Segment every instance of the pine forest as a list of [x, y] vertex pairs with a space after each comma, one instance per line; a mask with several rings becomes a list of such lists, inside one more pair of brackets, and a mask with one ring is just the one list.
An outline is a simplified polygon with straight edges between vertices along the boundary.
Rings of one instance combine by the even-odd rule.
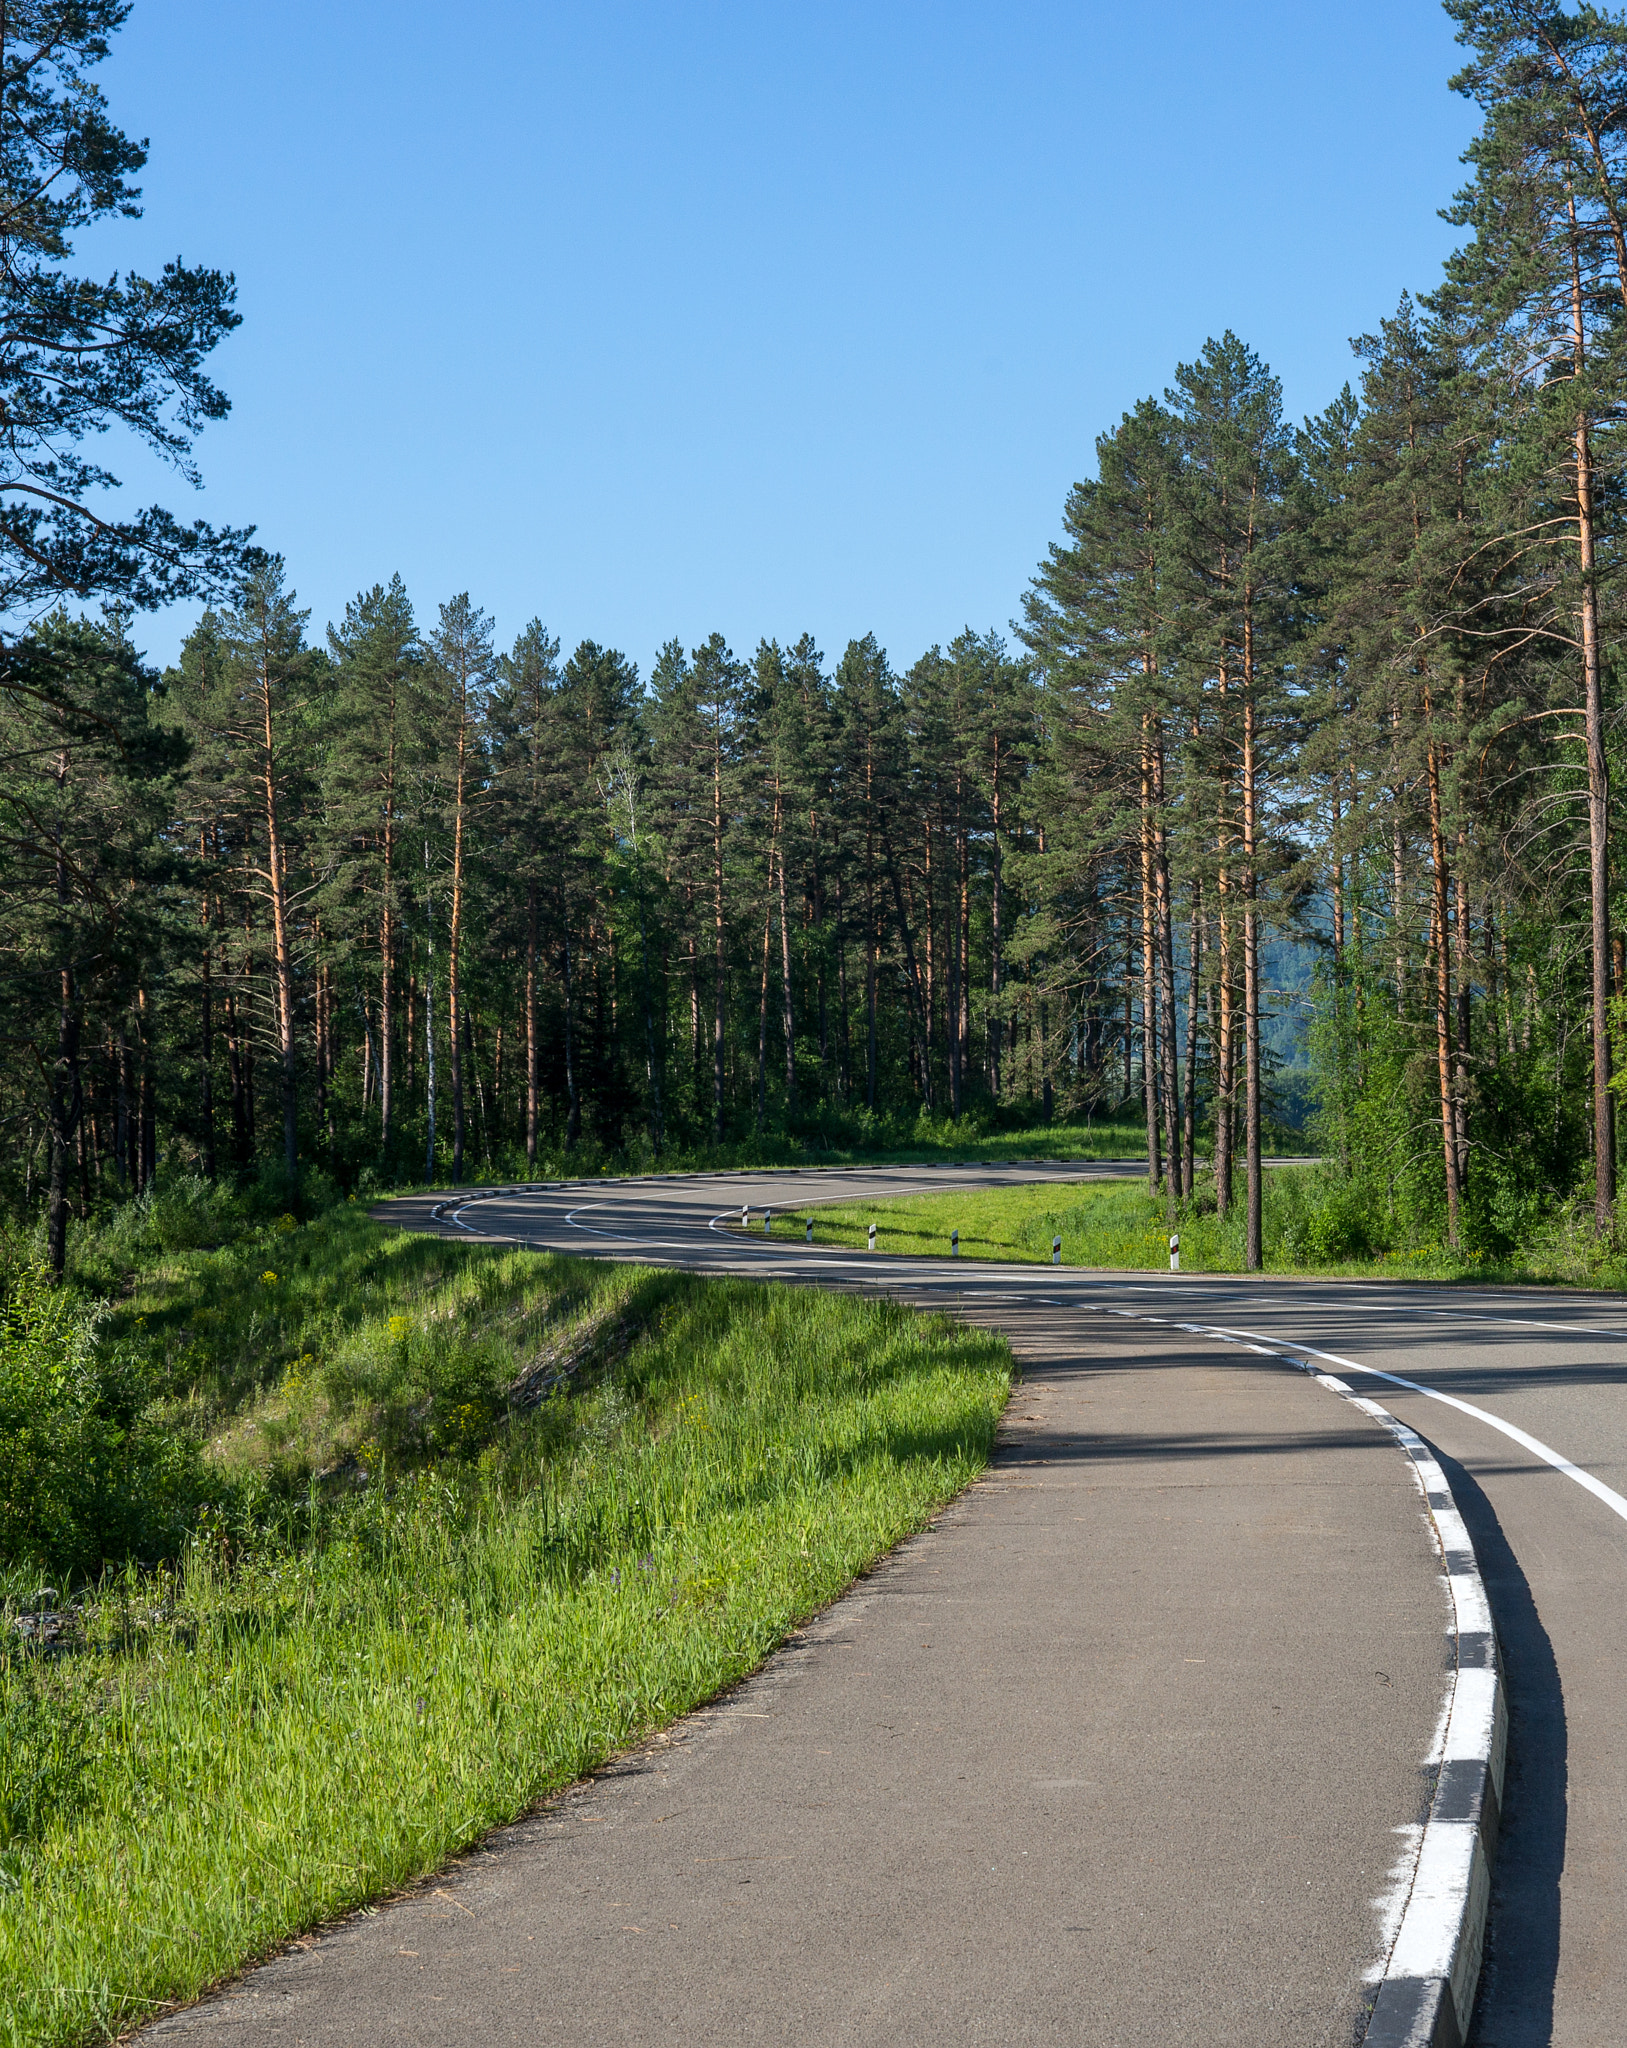
[[[826, 650], [790, 619], [780, 640], [667, 642], [646, 672], [607, 640], [566, 648], [543, 617], [501, 634], [474, 592], [420, 592], [365, 561], [342, 619], [314, 621], [271, 537], [89, 514], [101, 473], [63, 450], [110, 412], [178, 456], [224, 404], [201, 364], [235, 319], [228, 278], [177, 267], [136, 291], [68, 279], [58, 253], [76, 223], [113, 211], [139, 152], [91, 108], [72, 66], [6, 75], [31, 117], [6, 129], [5, 280], [17, 317], [0, 347], [7, 411], [0, 540], [12, 632], [0, 656], [0, 1090], [5, 1205], [60, 1273], [73, 1230], [175, 1175], [234, 1181], [282, 1208], [400, 1185], [800, 1157], [957, 1129], [1116, 1120], [1144, 1133], [1149, 1180], [1173, 1220], [1195, 1202], [1240, 1217], [1249, 1267], [1262, 1262], [1263, 1158], [1293, 1149], [1326, 1161], [1313, 1236], [1319, 1257], [1358, 1258], [1441, 1244], [1468, 1261], [1503, 1258], [1559, 1212], [1609, 1238], [1617, 1205], [1615, 1106], [1627, 957], [1620, 802], [1627, 619], [1627, 24], [1615, 12], [1448, 0], [1467, 55], [1455, 84], [1480, 110], [1447, 266], [1355, 340], [1350, 382], [1313, 418], [1289, 420], [1268, 362], [1231, 331], [1148, 373], [1149, 394], [1083, 451], [1051, 543], [1003, 628], [944, 619], [942, 642], [905, 668], [867, 632]], [[140, 609], [179, 595], [197, 607], [178, 662], [160, 673], [138, 653]]]

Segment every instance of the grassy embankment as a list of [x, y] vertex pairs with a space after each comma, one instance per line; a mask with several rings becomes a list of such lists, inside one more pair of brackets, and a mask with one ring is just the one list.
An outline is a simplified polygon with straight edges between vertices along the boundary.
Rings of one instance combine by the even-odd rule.
[[14, 1566], [0, 1668], [0, 2040], [52, 2044], [104, 2038], [185, 1998], [313, 1922], [391, 1890], [754, 1667], [788, 1631], [964, 1485], [985, 1461], [1009, 1385], [1001, 1343], [879, 1304], [394, 1235], [351, 1208], [225, 1246], [156, 1256], [100, 1334], [153, 1376], [169, 1431], [197, 1440], [193, 1529], [170, 1564], [109, 1574], [72, 1603], [57, 1654], [25, 1654], [13, 1621], [38, 1578]]
[[[1164, 1199], [1152, 1197], [1140, 1178], [1063, 1189], [1050, 1185], [926, 1194], [864, 1204], [811, 1207], [815, 1243], [864, 1249], [870, 1222], [877, 1224], [877, 1254], [946, 1256], [952, 1230], [959, 1229], [962, 1258], [1048, 1263], [1054, 1236], [1062, 1237], [1061, 1262], [1071, 1266], [1167, 1271], [1170, 1224]], [[1555, 1216], [1534, 1241], [1500, 1262], [1467, 1260], [1439, 1241], [1360, 1258], [1339, 1255], [1343, 1190], [1323, 1167], [1280, 1165], [1267, 1172], [1263, 1207], [1265, 1270], [1351, 1277], [1494, 1281], [1620, 1287], [1627, 1283], [1627, 1259], [1592, 1231], [1590, 1217]], [[1183, 1271], [1244, 1271], [1244, 1216], [1240, 1201], [1221, 1219], [1200, 1183], [1200, 1197], [1184, 1207], [1177, 1223]], [[801, 1211], [775, 1222], [777, 1231], [801, 1233]]]

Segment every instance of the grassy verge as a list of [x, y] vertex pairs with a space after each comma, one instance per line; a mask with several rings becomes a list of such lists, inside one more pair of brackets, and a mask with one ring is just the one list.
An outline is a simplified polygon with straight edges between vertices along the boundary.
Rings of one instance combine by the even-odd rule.
[[109, 1575], [53, 1614], [59, 1654], [24, 1654], [12, 1598], [0, 1675], [0, 2040], [66, 2044], [117, 2032], [183, 1999], [311, 1923], [392, 1889], [755, 1666], [783, 1635], [967, 1482], [986, 1460], [1009, 1381], [1003, 1345], [881, 1304], [398, 1236], [351, 1211], [219, 1251], [172, 1254], [140, 1279], [103, 1335], [165, 1381], [170, 1427], [198, 1438], [201, 1506], [183, 1548], [168, 1564]]
[[[962, 1258], [1048, 1263], [1054, 1237], [1061, 1236], [1064, 1265], [1167, 1271], [1170, 1224], [1165, 1201], [1149, 1195], [1143, 1180], [1125, 1180], [1060, 1190], [1053, 1184], [903, 1197], [880, 1202], [812, 1208], [815, 1244], [864, 1249], [870, 1223], [877, 1225], [877, 1253], [945, 1257], [952, 1231], [959, 1229]], [[1554, 1217], [1535, 1241], [1500, 1261], [1470, 1261], [1438, 1241], [1359, 1258], [1340, 1256], [1328, 1220], [1337, 1226], [1340, 1195], [1327, 1168], [1284, 1165], [1269, 1169], [1263, 1206], [1265, 1270], [1333, 1276], [1620, 1287], [1627, 1284], [1627, 1261], [1618, 1249], [1598, 1239], [1587, 1218]], [[1177, 1222], [1183, 1271], [1243, 1272], [1244, 1218], [1240, 1202], [1223, 1218], [1200, 1185], [1199, 1196], [1182, 1207]], [[775, 1227], [800, 1232], [800, 1212]]]

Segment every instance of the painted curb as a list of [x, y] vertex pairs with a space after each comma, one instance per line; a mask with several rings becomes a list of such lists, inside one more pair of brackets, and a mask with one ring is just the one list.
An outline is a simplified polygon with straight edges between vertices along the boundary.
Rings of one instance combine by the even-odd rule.
[[1452, 1608], [1452, 1683], [1435, 1752], [1425, 1763], [1438, 1774], [1406, 1898], [1362, 2039], [1365, 2048], [1465, 2048], [1483, 1957], [1491, 1878], [1503, 1802], [1507, 1719], [1494, 1624], [1472, 1541], [1441, 1467], [1427, 1442], [1394, 1414], [1304, 1357], [1215, 1328], [1106, 1307], [1101, 1312], [1217, 1339], [1290, 1364], [1385, 1428], [1409, 1458], [1435, 1531]]
[[1473, 1546], [1444, 1474], [1426, 1442], [1381, 1406], [1349, 1390], [1341, 1380], [1313, 1371], [1313, 1376], [1388, 1428], [1411, 1458], [1440, 1542], [1454, 1613], [1456, 1670], [1431, 1809], [1424, 1830], [1410, 1893], [1364, 2038], [1367, 2048], [1462, 2048], [1469, 2031], [1483, 1957], [1491, 1878], [1503, 1801], [1507, 1722], [1495, 1629]]

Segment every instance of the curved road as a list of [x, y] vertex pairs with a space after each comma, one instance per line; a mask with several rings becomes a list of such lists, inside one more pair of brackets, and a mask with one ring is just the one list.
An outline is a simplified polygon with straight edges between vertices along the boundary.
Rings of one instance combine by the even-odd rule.
[[1364, 1369], [1371, 1391], [1441, 1452], [1485, 1571], [1507, 1665], [1511, 1766], [1475, 2039], [1478, 2048], [1614, 2048], [1627, 2034], [1627, 1301], [1612, 1294], [1226, 1276], [1136, 1274], [865, 1257], [738, 1235], [738, 1203], [782, 1208], [781, 1229], [798, 1203], [877, 1198], [912, 1187], [1017, 1184], [1114, 1170], [1020, 1166], [718, 1176], [709, 1180], [585, 1187], [471, 1206], [460, 1225], [555, 1248], [865, 1286], [923, 1301], [991, 1294], [1060, 1301], [1088, 1328], [1104, 1311], [1121, 1310], [1253, 1334]]
[[1608, 1297], [886, 1258], [803, 1246], [806, 1209], [920, 1188], [1069, 1181], [1137, 1169], [1026, 1163], [998, 1167], [849, 1169], [589, 1182], [406, 1199], [374, 1212], [404, 1225], [558, 1251], [882, 1293], [1004, 1329], [1025, 1369], [990, 1476], [725, 1701], [492, 1841], [435, 1889], [333, 1931], [154, 2032], [207, 2033], [233, 2044], [664, 2040], [937, 2043], [1349, 2043], [1410, 1866], [1442, 1696], [1445, 1593], [1411, 1470], [1391, 1439], [1290, 1367], [1241, 1348], [1249, 1338], [1317, 1361], [1400, 1416], [1437, 1448], [1475, 1539], [1507, 1660], [1511, 1760], [1474, 2043], [1614, 2047], [1627, 2009], [1623, 1836], [1627, 1750], [1627, 1305]]

